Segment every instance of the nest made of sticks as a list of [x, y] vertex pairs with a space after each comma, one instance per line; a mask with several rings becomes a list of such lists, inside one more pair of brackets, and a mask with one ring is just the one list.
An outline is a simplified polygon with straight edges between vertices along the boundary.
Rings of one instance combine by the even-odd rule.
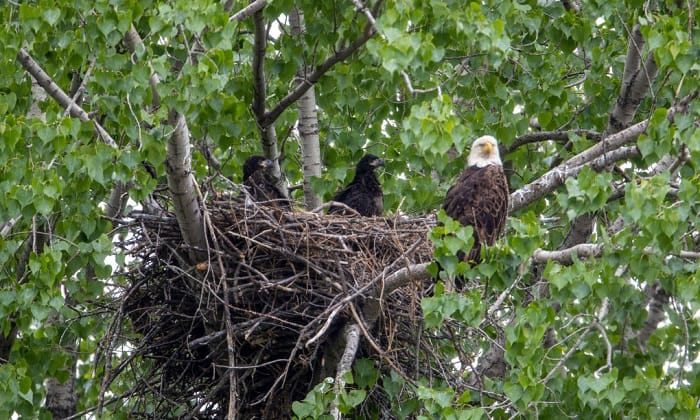
[[[210, 248], [207, 259], [194, 264], [186, 262], [193, 251], [185, 246], [175, 216], [166, 211], [160, 216], [133, 212], [129, 238], [122, 245], [135, 262], [126, 274], [131, 285], [124, 292], [117, 322], [130, 323], [136, 350], [131, 358], [107, 374], [113, 377], [138, 358], [143, 362], [140, 383], [133, 392], [141, 398], [143, 414], [162, 416], [223, 417], [227, 411], [231, 386], [237, 394], [237, 412], [244, 417], [289, 417], [293, 401], [302, 399], [315, 383], [335, 373], [332, 354], [342, 342], [340, 328], [358, 315], [358, 309], [382, 287], [382, 281], [400, 269], [432, 260], [432, 247], [427, 234], [435, 224], [435, 216], [371, 218], [310, 213], [299, 210], [287, 211], [251, 202], [243, 194], [207, 201], [205, 212]], [[397, 366], [415, 366], [416, 326], [420, 315], [420, 299], [432, 285], [432, 281], [410, 283], [379, 299], [381, 311], [373, 331], [374, 343], [363, 342], [360, 353]], [[383, 348], [381, 357], [374, 351]]]

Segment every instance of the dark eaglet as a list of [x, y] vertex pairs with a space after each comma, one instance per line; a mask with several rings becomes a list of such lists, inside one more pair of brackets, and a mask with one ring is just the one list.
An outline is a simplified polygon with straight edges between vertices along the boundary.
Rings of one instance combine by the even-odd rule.
[[243, 165], [243, 183], [254, 201], [269, 205], [291, 208], [291, 202], [276, 185], [276, 180], [272, 172], [274, 165], [272, 161], [260, 156], [255, 155], [248, 158]]
[[466, 253], [461, 250], [458, 254], [459, 259], [469, 263], [473, 266], [481, 261], [481, 244], [492, 246], [504, 229], [509, 203], [509, 191], [506, 177], [504, 173], [497, 142], [493, 136], [482, 136], [474, 141], [467, 160], [467, 167], [447, 192], [444, 202], [442, 207], [447, 215], [456, 220], [463, 226], [472, 226], [474, 243], [471, 249]]
[[[356, 211], [361, 215], [369, 217], [381, 215], [383, 211], [383, 194], [381, 186], [374, 172], [376, 168], [385, 164], [384, 160], [371, 154], [367, 154], [357, 163], [354, 179], [342, 190], [336, 194], [333, 200], [344, 204]], [[345, 214], [351, 213], [341, 206], [331, 206], [328, 213]]]

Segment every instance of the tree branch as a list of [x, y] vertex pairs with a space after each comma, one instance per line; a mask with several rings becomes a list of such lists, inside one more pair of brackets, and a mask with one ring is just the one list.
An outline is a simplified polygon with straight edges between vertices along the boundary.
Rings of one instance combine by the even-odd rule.
[[[346, 327], [343, 335], [345, 337], [346, 343], [345, 348], [337, 366], [334, 387], [334, 393], [338, 395], [345, 385], [345, 381], [343, 379], [344, 374], [350, 370], [355, 359], [361, 335], [360, 326], [356, 323], [346, 325]], [[333, 406], [332, 413], [334, 419], [338, 419], [342, 418], [341, 414], [337, 406]]]
[[261, 127], [266, 127], [272, 124], [290, 105], [294, 103], [311, 87], [328, 71], [337, 63], [349, 57], [375, 35], [376, 31], [368, 24], [363, 33], [358, 39], [354, 41], [346, 48], [340, 50], [328, 58], [303, 80], [299, 83], [295, 89], [279, 101], [279, 103], [271, 110], [265, 113], [263, 118], [258, 121]]
[[[608, 135], [620, 132], [628, 127], [637, 111], [639, 105], [649, 91], [653, 96], [652, 85], [657, 73], [658, 69], [653, 59], [653, 54], [649, 53], [645, 66], [641, 66], [641, 52], [645, 42], [641, 33], [639, 25], [635, 25], [629, 36], [627, 56], [619, 95], [611, 111], [605, 134]], [[579, 215], [573, 220], [565, 241], [559, 248], [567, 248], [589, 240], [596, 214], [589, 214]], [[591, 164], [592, 169], [599, 172], [610, 169], [611, 164], [619, 160], [624, 160], [640, 153], [635, 149], [617, 150], [608, 155], [604, 155]], [[617, 158], [611, 154], [621, 154]], [[582, 235], [582, 231], [587, 233]]]
[[[64, 108], [71, 117], [76, 118], [84, 122], [92, 122], [99, 137], [104, 143], [116, 149], [119, 147], [114, 140], [98, 122], [93, 120], [86, 111], [85, 111], [77, 104], [75, 100], [66, 94], [39, 65], [29, 54], [23, 47], [18, 52], [18, 59], [24, 68], [51, 97]], [[118, 181], [114, 186], [107, 203], [107, 215], [113, 218], [118, 216], [125, 207], [128, 196], [126, 185]], [[91, 67], [94, 62], [92, 60]]]
[[658, 68], [653, 58], [653, 54], [649, 53], [646, 60], [642, 66], [641, 53], [645, 43], [638, 23], [633, 28], [629, 38], [625, 67], [623, 73], [621, 88], [616, 102], [611, 112], [606, 133], [616, 133], [626, 128], [636, 113], [639, 105], [647, 93], [651, 91], [653, 82], [658, 72]]
[[65, 111], [65, 116], [69, 115], [69, 109], [73, 103], [74, 103], [80, 106], [82, 103], [82, 96], [85, 90], [86, 84], [93, 69], [96, 61], [96, 57], [94, 55], [90, 60], [90, 62], [84, 76], [80, 82], [76, 87], [73, 82], [80, 81], [79, 72], [74, 72], [73, 78], [69, 92], [71, 99], [71, 104], [69, 104]]
[[587, 130], [579, 129], [581, 130], [560, 131], [538, 132], [529, 133], [516, 137], [513, 143], [503, 150], [503, 155], [506, 155], [527, 144], [536, 143], [551, 140], [559, 141], [570, 140], [571, 135], [582, 136], [597, 142], [601, 140], [603, 134], [592, 130]]
[[109, 219], [115, 219], [120, 217], [125, 209], [128, 201], [128, 186], [118, 180], [113, 187], [106, 203], [105, 214]]
[[[538, 248], [533, 254], [531, 258], [533, 262], [540, 263], [545, 263], [551, 260], [564, 265], [569, 265], [573, 263], [575, 258], [596, 258], [601, 256], [604, 248], [604, 244], [586, 243], [580, 243], [567, 248], [554, 251], [545, 250]], [[691, 259], [695, 260], [700, 259], [700, 252], [687, 251], [683, 250], [676, 253], [667, 255], [685, 259]], [[651, 247], [646, 247], [641, 252], [647, 255], [651, 255], [655, 254], [655, 250]]]
[[92, 122], [101, 140], [106, 144], [116, 149], [118, 146], [114, 140], [99, 123], [91, 119], [87, 112], [75, 103], [52, 79], [29, 54], [24, 48], [20, 48], [17, 54], [17, 58], [25, 70], [34, 77], [39, 85], [60, 105], [69, 112], [70, 116], [78, 119], [84, 122]]
[[[337, 367], [334, 387], [335, 393], [339, 394], [345, 384], [342, 378], [345, 373], [350, 370], [356, 354], [362, 332], [381, 356], [381, 351], [367, 332], [373, 327], [379, 317], [381, 308], [381, 297], [389, 294], [393, 291], [408, 284], [412, 281], [422, 281], [432, 276], [427, 270], [428, 262], [405, 267], [396, 271], [384, 279], [381, 286], [374, 289], [371, 293], [372, 297], [367, 298], [362, 308], [361, 313], [364, 320], [360, 319], [359, 314], [353, 308], [353, 313], [356, 319], [356, 323], [346, 325], [344, 334], [346, 345]], [[335, 406], [332, 411], [335, 419], [341, 418], [339, 410]], [[386, 359], [390, 365], [392, 360]]]
[[262, 8], [256, 11], [253, 16], [254, 30], [253, 61], [252, 67], [253, 79], [253, 95], [252, 110], [258, 123], [258, 128], [261, 138], [263, 153], [265, 157], [273, 162], [272, 174], [275, 180], [275, 185], [285, 197], [288, 197], [288, 191], [283, 179], [279, 163], [279, 155], [277, 137], [275, 128], [273, 124], [265, 125], [259, 122], [264, 119], [266, 106], [266, 89], [264, 68], [265, 56], [267, 44], [267, 31], [264, 20], [264, 14]]
[[609, 163], [613, 161], [610, 153], [628, 143], [634, 141], [646, 130], [649, 120], [647, 119], [620, 132], [609, 136], [599, 143], [582, 152], [544, 174], [536, 180], [511, 193], [509, 212], [514, 212], [541, 198], [550, 193], [565, 182], [568, 177], [575, 176], [583, 169], [583, 165], [601, 156]]
[[[264, 22], [264, 15], [262, 9], [255, 12], [253, 21], [254, 25], [253, 56], [252, 65], [253, 87], [253, 96], [252, 109], [255, 116], [259, 122], [264, 119], [265, 115], [266, 90], [264, 70], [264, 62], [267, 43], [267, 33]], [[265, 124], [260, 123], [260, 127], [265, 128]]]
[[2, 239], [6, 238], [7, 234], [11, 231], [14, 226], [21, 218], [22, 217], [17, 217], [15, 218], [11, 218], [0, 226], [0, 238]]
[[384, 279], [383, 283], [383, 287], [375, 292], [375, 297], [377, 297], [388, 294], [399, 288], [407, 285], [411, 282], [416, 282], [423, 281], [431, 277], [431, 275], [426, 268], [431, 264], [429, 263], [422, 263], [405, 267], [396, 271]]
[[649, 296], [650, 296], [648, 314], [647, 318], [644, 322], [643, 326], [637, 335], [637, 341], [639, 346], [642, 351], [646, 352], [646, 347], [648, 340], [654, 331], [658, 328], [658, 324], [665, 318], [665, 311], [664, 307], [669, 301], [670, 296], [659, 283], [655, 283], [651, 288]]
[[267, 0], [255, 0], [247, 6], [240, 10], [234, 14], [229, 18], [229, 22], [237, 21], [241, 21], [253, 15], [267, 6]]
[[581, 349], [581, 345], [586, 336], [594, 329], [598, 329], [601, 333], [601, 337], [605, 341], [608, 352], [606, 358], [606, 364], [598, 370], [611, 366], [612, 352], [612, 347], [604, 329], [600, 324], [600, 321], [607, 315], [609, 308], [609, 298], [604, 298], [595, 320], [589, 324], [575, 342], [558, 362], [555, 367], [539, 382], [545, 384], [556, 373], [573, 354], [576, 351]]
[[538, 249], [533, 253], [532, 258], [534, 262], [544, 263], [551, 260], [564, 265], [569, 265], [573, 263], [575, 258], [586, 258], [597, 257], [601, 255], [604, 248], [602, 244], [582, 243], [584, 244], [578, 244], [566, 249], [554, 251], [550, 251]]
[[[192, 172], [190, 134], [184, 115], [171, 109], [168, 118], [168, 123], [173, 126], [173, 131], [168, 141], [165, 165], [169, 188], [173, 201], [173, 205], [180, 230], [184, 241], [190, 248], [189, 257], [192, 264], [204, 260], [207, 255], [208, 245], [206, 239], [204, 221], [200, 204], [200, 198], [197, 182]], [[143, 46], [143, 41], [132, 25], [125, 35], [124, 40], [126, 45], [130, 52], [134, 53], [139, 45]], [[159, 82], [157, 74], [151, 69], [151, 75], [149, 81], [154, 97], [154, 106], [159, 106], [160, 102], [156, 87]]]

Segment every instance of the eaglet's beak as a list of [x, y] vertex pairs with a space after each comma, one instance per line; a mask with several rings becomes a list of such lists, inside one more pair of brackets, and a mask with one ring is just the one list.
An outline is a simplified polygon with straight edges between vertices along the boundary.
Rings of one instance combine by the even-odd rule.
[[270, 159], [266, 159], [261, 161], [260, 160], [259, 166], [262, 168], [272, 168], [274, 165], [273, 161], [269, 160]]
[[385, 161], [383, 159], [379, 158], [377, 159], [372, 161], [371, 164], [374, 167], [384, 166], [385, 165]]

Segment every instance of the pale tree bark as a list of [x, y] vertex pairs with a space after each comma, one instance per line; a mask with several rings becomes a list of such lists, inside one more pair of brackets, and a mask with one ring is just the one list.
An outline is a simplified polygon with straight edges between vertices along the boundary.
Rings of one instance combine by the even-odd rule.
[[584, 243], [582, 244], [575, 245], [570, 248], [553, 251], [538, 249], [533, 253], [532, 260], [541, 263], [545, 263], [551, 260], [563, 265], [571, 265], [576, 258], [585, 259], [599, 256], [603, 250], [603, 245], [601, 244]]
[[[354, 323], [346, 322], [339, 340], [328, 340], [325, 361], [332, 363], [327, 369], [335, 368], [334, 392], [339, 395], [345, 384], [343, 377], [352, 367], [359, 347], [360, 339], [364, 336], [382, 357], [382, 351], [377, 346], [373, 337], [368, 335], [381, 315], [382, 300], [388, 296], [395, 290], [401, 287], [409, 285], [413, 282], [420, 283], [432, 277], [427, 268], [430, 263], [422, 263], [403, 267], [392, 272], [395, 268], [389, 265], [383, 274], [358, 291], [356, 295], [361, 295], [366, 287], [369, 291], [364, 303], [359, 311], [351, 308], [356, 317]], [[337, 407], [333, 406], [331, 413], [335, 420], [341, 419], [342, 415]]]
[[[171, 112], [169, 121], [174, 127], [168, 146], [166, 164], [169, 186], [172, 193], [175, 211], [182, 232], [183, 238], [190, 248], [190, 259], [193, 264], [206, 258], [207, 247], [203, 219], [199, 205], [199, 191], [190, 166], [191, 159], [188, 128], [184, 117], [176, 112]], [[98, 138], [110, 146], [117, 148], [116, 142], [97, 121], [92, 120], [75, 99], [68, 95], [45, 73], [23, 47], [18, 53], [17, 58], [25, 69], [50, 96], [66, 109], [66, 113], [85, 122], [89, 121], [93, 123]], [[77, 398], [74, 391], [75, 369], [74, 363], [69, 368], [69, 380], [62, 384], [54, 378], [46, 379], [47, 394], [46, 407], [57, 417], [64, 417], [75, 412]], [[127, 195], [127, 187], [119, 182], [112, 191], [108, 200], [106, 210], [107, 216], [117, 217], [125, 208]], [[125, 44], [133, 52], [142, 41], [132, 26], [125, 36]], [[158, 107], [160, 103], [156, 88], [158, 81], [157, 75], [152, 73], [150, 83], [153, 93], [153, 106]], [[9, 350], [16, 334], [16, 329], [10, 337], [3, 337], [2, 344]], [[66, 351], [70, 353], [75, 351], [75, 343], [71, 342], [64, 346]]]
[[[124, 44], [131, 54], [135, 54], [139, 48], [143, 48], [143, 41], [133, 25], [132, 25], [129, 30], [125, 33], [123, 38]], [[159, 76], [155, 72], [150, 62], [148, 64], [151, 74], [149, 78], [149, 83], [153, 97], [152, 102], [152, 106], [155, 110], [161, 106], [160, 97], [157, 90], [157, 87], [160, 82]]]
[[[607, 148], [610, 144], [613, 148], [619, 145], [611, 144], [618, 133], [628, 132], [634, 140], [646, 130], [647, 120], [632, 127], [628, 128], [643, 98], [652, 91], [652, 84], [658, 72], [658, 68], [654, 61], [652, 52], [647, 53], [646, 59], [642, 60], [642, 50], [644, 46], [644, 42], [639, 25], [635, 25], [629, 37], [627, 54], [620, 92], [610, 114], [609, 121], [604, 133], [604, 140], [599, 144]], [[565, 249], [581, 243], [588, 242], [596, 216], [590, 214], [580, 216], [573, 221], [565, 240], [558, 249]], [[567, 170], [571, 168], [571, 161], [559, 166], [550, 172], [556, 175], [562, 170]], [[517, 200], [512, 207], [514, 209], [521, 208]], [[532, 183], [533, 189], [540, 190]], [[635, 128], [634, 132], [629, 132], [631, 128]], [[552, 191], [540, 191], [546, 194]], [[612, 159], [609, 163], [615, 163]]]
[[[266, 0], [255, 0], [245, 7], [234, 14], [229, 18], [229, 22], [240, 21], [245, 19], [251, 16], [268, 5]], [[224, 11], [230, 12], [233, 5], [233, 0], [227, 0], [224, 6]]]
[[[78, 398], [75, 392], [75, 383], [76, 375], [74, 367], [69, 370], [69, 378], [64, 383], [60, 383], [56, 378], [50, 377], [45, 381], [46, 395], [45, 407], [52, 414], [53, 418], [58, 419], [66, 418], [75, 414], [77, 410], [77, 406]], [[73, 354], [72, 363], [74, 366], [77, 359], [75, 356], [75, 348], [72, 344], [63, 346], [64, 350]]]
[[170, 111], [169, 122], [173, 127], [173, 132], [168, 141], [165, 165], [169, 189], [172, 197], [174, 210], [184, 242], [190, 247], [189, 256], [191, 265], [203, 261], [207, 258], [207, 244], [204, 225], [204, 220], [201, 208], [199, 189], [191, 165], [191, 153], [190, 136], [186, 121], [183, 115], [175, 111]]
[[[305, 204], [307, 209], [315, 209], [321, 205], [321, 200], [311, 189], [310, 180], [315, 176], [320, 176], [320, 151], [314, 85], [322, 75], [336, 63], [348, 57], [376, 33], [374, 17], [381, 7], [382, 0], [378, 0], [371, 11], [359, 2], [354, 2], [356, 9], [367, 17], [367, 23], [360, 38], [354, 41], [346, 48], [340, 50], [313, 69], [307, 65], [297, 74], [299, 81], [294, 90], [280, 101], [272, 111], [266, 112], [259, 106], [257, 111], [265, 117], [258, 122], [262, 125], [274, 121], [288, 105], [298, 100], [299, 122], [299, 129], [302, 141]], [[381, 351], [369, 333], [381, 315], [381, 300], [397, 288], [404, 286], [413, 281], [420, 282], [431, 277], [427, 269], [427, 264], [419, 264], [397, 269], [391, 264], [382, 275], [358, 291], [358, 295], [367, 291], [371, 292], [362, 306], [356, 310], [350, 298], [344, 303], [350, 305], [355, 318], [353, 322], [347, 321], [336, 339], [329, 340], [324, 351], [324, 362], [325, 368], [318, 379], [326, 377], [334, 370], [334, 393], [339, 394], [345, 385], [343, 378], [344, 374], [351, 369], [355, 359], [360, 340], [364, 336], [381, 356]], [[296, 7], [290, 15], [290, 25], [293, 36], [302, 36], [304, 31], [303, 12]], [[334, 419], [341, 419], [342, 415], [337, 407], [333, 406], [331, 412]]]
[[118, 147], [115, 141], [97, 121], [95, 121], [61, 89], [28, 53], [23, 47], [18, 52], [17, 59], [28, 73], [34, 77], [39, 85], [60, 105], [68, 111], [71, 117], [77, 118], [84, 122], [91, 121], [99, 137], [104, 143], [114, 148]]
[[[208, 243], [206, 238], [200, 191], [191, 166], [191, 151], [190, 134], [186, 120], [183, 114], [171, 109], [168, 114], [168, 123], [173, 129], [167, 145], [165, 165], [168, 184], [176, 217], [184, 243], [188, 247], [187, 254], [190, 265], [205, 261], [208, 257]], [[135, 54], [137, 50], [144, 47], [142, 39], [132, 25], [124, 37], [124, 43], [130, 53]], [[111, 380], [110, 353], [107, 349], [106, 371], [102, 383], [102, 391], [99, 395], [97, 413], [101, 415], [104, 403], [105, 390]], [[160, 80], [149, 62], [150, 73], [149, 82], [153, 97], [152, 110], [161, 107], [160, 98], [157, 89]], [[178, 62], [172, 66], [171, 70], [176, 74], [180, 71], [184, 63]], [[147, 200], [143, 208], [155, 209], [151, 202]], [[119, 193], [114, 189], [110, 197], [110, 201]], [[117, 206], [108, 206], [108, 210], [119, 210]]]
[[628, 144], [634, 143], [647, 128], [648, 120], [643, 121], [620, 132], [609, 136], [599, 143], [573, 157], [517, 190], [511, 193], [510, 200], [509, 212], [515, 212], [550, 193], [560, 186], [564, 184], [567, 178], [577, 175], [584, 167], [595, 162], [599, 164], [603, 162], [615, 162], [610, 154]]
[[[84, 122], [92, 122], [98, 137], [106, 144], [116, 149], [118, 147], [115, 141], [109, 133], [96, 121], [90, 117], [86, 111], [81, 108], [80, 103], [83, 101], [77, 100], [71, 94], [70, 96], [63, 91], [28, 53], [23, 47], [17, 54], [18, 60], [39, 86], [59, 104], [66, 109], [67, 114]], [[107, 204], [108, 208], [123, 210], [126, 205], [127, 193], [127, 187], [121, 182], [117, 182], [114, 186]], [[29, 114], [38, 112], [38, 108], [33, 104]], [[84, 85], [82, 81], [77, 89]]]
[[[170, 110], [167, 123], [173, 127], [173, 131], [168, 141], [165, 165], [169, 189], [171, 193], [175, 213], [184, 242], [189, 246], [189, 257], [191, 265], [203, 261], [207, 258], [208, 247], [205, 234], [204, 220], [201, 208], [199, 189], [191, 165], [191, 151], [190, 134], [186, 119], [182, 114], [174, 110]], [[139, 48], [144, 48], [142, 39], [132, 25], [124, 37], [124, 44], [131, 53], [135, 54]], [[158, 108], [160, 104], [160, 99], [157, 89], [159, 78], [149, 63], [151, 70], [149, 81], [153, 98], [152, 108]]]
[[45, 113], [41, 111], [40, 106], [41, 103], [46, 100], [47, 96], [46, 92], [39, 84], [35, 77], [30, 75], [32, 82], [31, 90], [32, 100], [30, 107], [30, 109], [27, 114], [27, 118], [38, 118], [45, 122]]
[[[315, 90], [312, 85], [301, 97], [298, 102], [298, 128], [301, 140], [303, 185], [305, 208], [311, 210], [321, 205], [322, 201], [320, 195], [314, 192], [311, 183], [312, 179], [321, 176], [321, 164], [318, 117], [315, 94]], [[296, 6], [289, 16], [292, 36], [300, 37], [305, 33], [303, 11]], [[306, 77], [311, 68], [305, 65], [298, 73], [298, 84], [308, 83]]]

